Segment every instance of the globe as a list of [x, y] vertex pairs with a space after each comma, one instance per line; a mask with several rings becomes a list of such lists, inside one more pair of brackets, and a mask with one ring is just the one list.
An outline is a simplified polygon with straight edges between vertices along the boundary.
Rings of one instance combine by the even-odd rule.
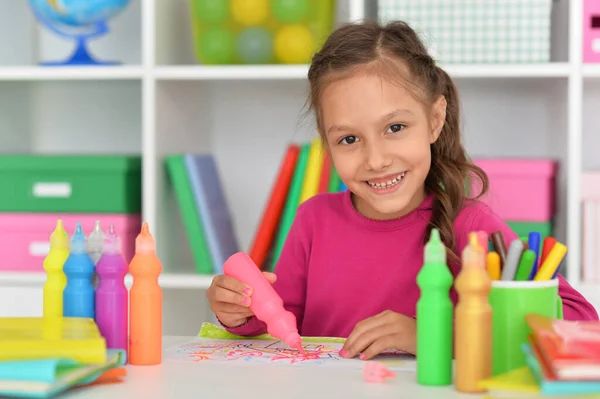
[[103, 61], [97, 60], [91, 56], [87, 48], [87, 40], [104, 35], [108, 32], [107, 21], [123, 11], [129, 4], [131, 0], [29, 0], [31, 8], [37, 20], [55, 34], [76, 40], [76, 48], [67, 60], [55, 62], [42, 62], [43, 65], [110, 65], [119, 64], [115, 61]]

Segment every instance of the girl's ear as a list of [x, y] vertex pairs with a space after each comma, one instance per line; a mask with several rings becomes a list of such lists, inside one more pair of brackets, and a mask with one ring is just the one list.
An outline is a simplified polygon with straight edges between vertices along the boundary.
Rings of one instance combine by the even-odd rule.
[[434, 103], [432, 107], [431, 123], [430, 140], [431, 144], [437, 141], [445, 123], [446, 117], [447, 102], [444, 96], [440, 95], [438, 99]]

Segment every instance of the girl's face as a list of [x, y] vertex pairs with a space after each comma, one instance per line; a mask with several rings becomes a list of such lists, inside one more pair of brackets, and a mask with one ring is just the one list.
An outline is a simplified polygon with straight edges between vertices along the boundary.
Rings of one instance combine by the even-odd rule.
[[358, 211], [366, 217], [374, 219], [393, 219], [406, 215], [417, 207], [425, 198], [424, 183], [430, 168], [431, 158], [430, 145], [437, 140], [445, 119], [446, 103], [442, 95], [431, 107], [426, 107], [401, 86], [388, 81], [375, 74], [359, 73], [329, 84], [322, 94], [321, 105], [322, 134], [326, 139], [334, 165], [344, 183], [354, 195], [354, 202]]

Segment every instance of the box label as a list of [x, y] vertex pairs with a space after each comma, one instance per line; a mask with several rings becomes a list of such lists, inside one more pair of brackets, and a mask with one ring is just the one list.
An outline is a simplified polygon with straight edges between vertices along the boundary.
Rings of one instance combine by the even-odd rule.
[[48, 254], [50, 250], [50, 242], [35, 242], [35, 241], [30, 243], [29, 248], [29, 254], [32, 256], [37, 257], [44, 256], [48, 255]]
[[66, 198], [70, 197], [72, 193], [72, 189], [70, 184], [65, 182], [61, 182], [51, 183], [46, 182], [42, 183], [34, 183], [33, 188], [33, 195], [36, 197], [51, 197]]

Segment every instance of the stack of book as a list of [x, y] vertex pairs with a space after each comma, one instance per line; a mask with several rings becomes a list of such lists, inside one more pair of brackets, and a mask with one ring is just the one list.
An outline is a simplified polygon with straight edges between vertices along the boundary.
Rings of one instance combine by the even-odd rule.
[[344, 191], [346, 189], [331, 161], [328, 152], [324, 149], [320, 138], [315, 138], [310, 142], [302, 144], [289, 144], [286, 151], [263, 212], [262, 216], [248, 254], [260, 269], [272, 271], [280, 256], [283, 246], [296, 214], [296, 210], [303, 202], [320, 193]]
[[101, 335], [96, 324], [92, 319], [80, 318], [18, 317], [14, 318], [0, 318], [0, 397], [21, 397], [44, 398], [52, 397], [73, 387], [80, 387], [117, 380], [126, 375], [125, 369], [120, 367], [126, 363], [126, 351], [106, 349], [105, 339]]
[[530, 314], [526, 316], [526, 321], [531, 331], [528, 343], [522, 344], [522, 349], [525, 355], [527, 366], [484, 381], [483, 385], [495, 396], [504, 396], [508, 393], [517, 394], [521, 397], [537, 397], [541, 394], [556, 397], [587, 397], [594, 394], [600, 394], [600, 321], [570, 321], [560, 320], [537, 314]]

